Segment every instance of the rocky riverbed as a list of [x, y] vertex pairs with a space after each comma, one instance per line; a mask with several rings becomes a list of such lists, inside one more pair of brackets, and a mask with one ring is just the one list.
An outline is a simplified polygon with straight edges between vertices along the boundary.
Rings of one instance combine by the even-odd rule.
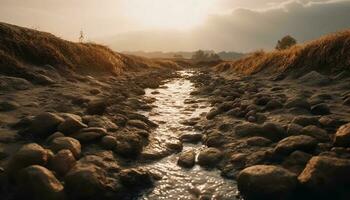
[[308, 199], [312, 198], [327, 199], [349, 199], [349, 192], [346, 188], [350, 181], [350, 80], [342, 77], [327, 77], [312, 71], [298, 79], [280, 77], [231, 75], [214, 73], [207, 69], [196, 69], [177, 72], [166, 70], [107, 77], [76, 76], [68, 80], [49, 80], [40, 86], [33, 85], [24, 79], [0, 76], [0, 119], [0, 192], [2, 199], [120, 199], [242, 199]]

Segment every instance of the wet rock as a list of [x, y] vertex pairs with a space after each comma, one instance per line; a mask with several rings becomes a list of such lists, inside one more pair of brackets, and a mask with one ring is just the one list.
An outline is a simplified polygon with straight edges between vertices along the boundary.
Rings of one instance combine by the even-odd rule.
[[180, 136], [180, 140], [183, 142], [193, 143], [197, 143], [201, 141], [203, 136], [202, 134], [198, 133], [196, 134], [184, 134]]
[[292, 124], [293, 123], [306, 127], [305, 126], [311, 125], [320, 126], [319, 119], [318, 117], [314, 117], [302, 116], [298, 116], [296, 117], [292, 120]]
[[7, 167], [7, 170], [10, 175], [14, 175], [21, 169], [27, 167], [31, 165], [44, 165], [47, 163], [48, 159], [48, 153], [44, 148], [39, 145], [35, 143], [30, 143], [32, 144], [27, 144], [21, 147], [13, 156], [10, 160]]
[[333, 199], [337, 199], [346, 193], [349, 195], [348, 185], [350, 184], [350, 160], [346, 159], [333, 158], [329, 157], [321, 156], [316, 156], [311, 159], [308, 163], [303, 172], [299, 175], [298, 179], [301, 184], [306, 190], [306, 192], [311, 192], [320, 197], [330, 197]]
[[14, 101], [3, 101], [1, 102], [0, 103], [0, 111], [10, 111], [15, 110], [21, 106], [16, 102]]
[[261, 147], [268, 146], [272, 143], [272, 141], [263, 137], [262, 137], [254, 136], [256, 137], [251, 137], [246, 140], [246, 143], [251, 146], [257, 146]]
[[105, 192], [107, 187], [109, 187], [109, 183], [106, 176], [106, 172], [98, 166], [90, 164], [91, 165], [83, 164], [77, 164], [72, 168], [64, 178], [65, 182], [65, 188], [70, 196], [74, 199], [98, 199], [102, 198]]
[[209, 120], [213, 119], [213, 118], [221, 113], [223, 113], [218, 109], [214, 108], [212, 109], [207, 113], [206, 118]]
[[349, 123], [340, 127], [337, 131], [335, 135], [334, 141], [334, 145], [337, 146], [346, 147], [350, 147], [350, 123]]
[[67, 135], [72, 134], [82, 129], [87, 127], [88, 126], [84, 124], [80, 121], [76, 119], [72, 118], [69, 118], [67, 119], [59, 125], [57, 129], [58, 131], [63, 133]]
[[93, 115], [100, 115], [104, 114], [104, 111], [105, 113], [107, 107], [107, 103], [103, 100], [97, 100], [95, 101], [89, 102], [86, 112], [88, 113], [86, 114]]
[[192, 168], [194, 166], [195, 162], [195, 152], [192, 150], [188, 151], [187, 151], [180, 154], [177, 164], [182, 167], [188, 168]]
[[18, 176], [18, 181], [20, 189], [21, 187], [21, 192], [24, 192], [27, 198], [31, 197], [34, 199], [57, 200], [65, 200], [64, 188], [62, 184], [57, 179], [52, 172], [45, 168], [41, 166], [37, 165], [32, 165], [21, 170]]
[[308, 85], [311, 86], [323, 86], [329, 84], [331, 81], [331, 79], [326, 76], [323, 75], [315, 71], [312, 71], [308, 73], [299, 78], [298, 77], [298, 81], [302, 84]]
[[129, 120], [127, 123], [127, 125], [138, 128], [138, 129], [145, 130], [149, 130], [149, 129], [148, 125], [144, 122], [140, 120]]
[[301, 130], [300, 134], [305, 135], [311, 136], [312, 137], [316, 139], [321, 142], [329, 142], [330, 140], [330, 138], [326, 131], [313, 125], [310, 125], [305, 127]]
[[306, 99], [302, 98], [293, 98], [295, 99], [291, 99], [286, 103], [285, 107], [288, 108], [293, 108], [297, 107], [298, 108], [302, 108], [308, 110], [310, 110], [310, 105], [308, 101]]
[[109, 131], [114, 131], [118, 130], [119, 127], [113, 122], [108, 118], [104, 116], [101, 116], [96, 115], [92, 116], [84, 116], [82, 119], [84, 123], [88, 125], [88, 127], [100, 127], [105, 129]]
[[112, 149], [116, 148], [117, 142], [116, 138], [112, 136], [106, 135], [108, 136], [104, 136], [101, 140], [101, 146], [105, 149], [110, 150], [114, 150]]
[[117, 145], [115, 149], [115, 152], [125, 157], [134, 157], [138, 155], [142, 152], [143, 148], [143, 143], [141, 138], [139, 135], [132, 133], [125, 133], [127, 134], [119, 135], [117, 137]]
[[50, 163], [51, 169], [61, 176], [65, 175], [76, 163], [76, 160], [73, 154], [70, 150], [66, 149], [62, 149], [64, 150], [60, 150], [51, 160]]
[[221, 160], [223, 156], [222, 152], [219, 150], [215, 148], [208, 148], [201, 151], [198, 156], [198, 163], [200, 166], [207, 167], [215, 167]]
[[73, 138], [69, 137], [59, 137], [54, 139], [53, 139], [50, 145], [50, 149], [55, 152], [57, 152], [64, 149], [67, 149], [71, 151], [75, 157], [75, 158], [79, 158], [81, 151], [81, 145], [79, 141]]
[[327, 104], [321, 103], [322, 104], [318, 104], [314, 106], [312, 106], [311, 111], [312, 114], [317, 115], [327, 115], [331, 113], [330, 110], [329, 106]]
[[297, 150], [304, 151], [308, 152], [314, 150], [317, 146], [317, 140], [312, 137], [305, 135], [301, 135], [297, 136], [291, 136], [284, 139], [279, 142], [275, 148], [275, 153], [285, 155], [287, 155]]
[[106, 135], [107, 135], [107, 131], [103, 128], [95, 127], [89, 127], [91, 128], [86, 128], [82, 129], [77, 133], [70, 136], [76, 139], [80, 142], [83, 143], [87, 143], [95, 141], [101, 138]]
[[301, 151], [294, 151], [294, 152], [289, 155], [289, 156], [285, 158], [282, 164], [282, 166], [291, 171], [297, 174], [299, 174], [302, 172], [306, 165], [309, 160], [311, 159], [312, 155]]
[[239, 173], [237, 181], [239, 190], [243, 197], [248, 200], [279, 199], [287, 199], [295, 189], [297, 184], [297, 179], [296, 175], [283, 168], [275, 166], [269, 165], [256, 165], [245, 169]]
[[183, 146], [182, 142], [178, 141], [172, 141], [174, 142], [170, 142], [166, 144], [166, 148], [172, 152], [181, 152], [183, 148]]
[[139, 169], [124, 169], [126, 170], [122, 170], [119, 175], [120, 182], [126, 187], [136, 188], [137, 187], [147, 187], [152, 186], [154, 181], [151, 174], [143, 170]]
[[223, 146], [221, 145], [225, 142], [224, 139], [224, 135], [221, 133], [216, 131], [212, 131], [214, 132], [209, 133], [204, 137], [203, 142], [203, 143], [209, 147], [218, 147]]
[[242, 137], [251, 136], [255, 136], [263, 133], [263, 131], [262, 127], [256, 124], [252, 123], [244, 123], [240, 125], [237, 125], [235, 128], [235, 133], [240, 136]]
[[33, 121], [32, 122], [26, 131], [28, 133], [38, 137], [45, 138], [56, 132], [57, 130], [58, 125], [62, 123], [64, 121], [63, 118], [62, 118], [55, 114], [51, 113], [43, 113], [34, 117]]
[[280, 140], [285, 137], [286, 137], [286, 132], [283, 126], [277, 123], [264, 123], [262, 126], [262, 130], [263, 134], [261, 136], [265, 137], [275, 142]]

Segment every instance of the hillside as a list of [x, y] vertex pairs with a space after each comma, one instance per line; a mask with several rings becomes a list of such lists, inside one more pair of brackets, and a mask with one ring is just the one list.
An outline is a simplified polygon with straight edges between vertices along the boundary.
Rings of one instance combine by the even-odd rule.
[[277, 50], [270, 52], [258, 51], [238, 60], [230, 62], [224, 62], [216, 66], [217, 71], [226, 71], [237, 72], [245, 74], [254, 74], [260, 72], [264, 72], [270, 74], [290, 72], [294, 75], [311, 71], [317, 71], [323, 73], [329, 73], [333, 74], [350, 69], [350, 29], [342, 32], [338, 32], [333, 34], [327, 35], [316, 40], [300, 45], [295, 46], [289, 49], [278, 51]]
[[116, 75], [120, 74], [125, 71], [131, 71], [157, 67], [167, 67], [176, 68], [180, 66], [171, 61], [156, 59], [150, 59], [117, 53], [106, 47], [101, 45], [90, 43], [75, 43], [61, 39], [49, 33], [34, 30], [4, 23], [0, 23], [0, 74], [11, 76], [15, 76], [31, 80], [41, 79], [34, 75], [43, 70], [56, 69], [59, 73], [76, 72], [80, 74], [87, 74], [108, 73]]

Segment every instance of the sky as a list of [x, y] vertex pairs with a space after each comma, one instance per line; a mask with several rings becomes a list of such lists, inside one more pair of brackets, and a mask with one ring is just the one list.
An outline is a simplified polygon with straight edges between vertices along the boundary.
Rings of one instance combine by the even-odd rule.
[[0, 0], [0, 21], [45, 31], [50, 32], [64, 39], [78, 41], [80, 29], [84, 31], [86, 41], [102, 43], [118, 51], [190, 51], [200, 49], [207, 49], [219, 51], [234, 51], [247, 52], [259, 49], [270, 49], [274, 47], [278, 39], [288, 34], [296, 38], [300, 43], [317, 38], [322, 35], [345, 29], [350, 27], [350, 0], [63, 0]]

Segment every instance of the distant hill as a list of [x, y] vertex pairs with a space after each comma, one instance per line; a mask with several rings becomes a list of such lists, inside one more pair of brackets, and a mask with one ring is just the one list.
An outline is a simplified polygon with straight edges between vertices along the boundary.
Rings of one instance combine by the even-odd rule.
[[[123, 53], [127, 54], [132, 55], [140, 56], [150, 58], [167, 58], [182, 57], [188, 59], [190, 59], [193, 55], [196, 52], [188, 52], [184, 51], [174, 52], [165, 52], [157, 51], [153, 52], [135, 51], [124, 51]], [[235, 52], [229, 52], [224, 51], [217, 53], [223, 61], [224, 60], [228, 60], [226, 61], [234, 60], [238, 59], [244, 56], [246, 54]], [[213, 51], [209, 50], [205, 50], [205, 52], [210, 53], [216, 53]]]
[[344, 31], [324, 36], [320, 38], [301, 45], [297, 45], [285, 50], [275, 50], [270, 52], [258, 51], [250, 54], [238, 60], [234, 61], [224, 62], [216, 66], [217, 71], [228, 71], [237, 72], [245, 74], [254, 74], [259, 72], [274, 73], [290, 73], [297, 75], [303, 74], [312, 71], [316, 71], [331, 74], [339, 73], [345, 71], [350, 71], [350, 29]]

